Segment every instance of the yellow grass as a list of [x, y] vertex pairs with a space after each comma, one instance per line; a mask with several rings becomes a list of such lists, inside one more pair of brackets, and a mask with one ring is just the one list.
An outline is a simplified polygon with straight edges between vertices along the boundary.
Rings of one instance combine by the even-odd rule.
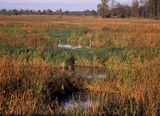
[[[80, 108], [73, 111], [65, 111], [61, 114], [82, 115], [108, 115], [128, 115], [149, 115], [158, 116], [160, 112], [160, 59], [159, 49], [160, 45], [160, 21], [148, 19], [103, 19], [98, 17], [74, 16], [23, 16], [0, 16], [0, 60], [0, 114], [23, 114], [21, 115], [41, 114], [45, 115], [58, 113], [52, 109], [50, 104], [43, 101], [44, 95], [42, 91], [44, 86], [48, 79], [60, 72], [56, 72], [53, 68], [53, 66], [65, 67], [65, 62], [57, 55], [61, 52], [64, 52], [63, 57], [67, 57], [70, 52], [61, 51], [53, 51], [53, 54], [48, 53], [57, 48], [57, 46], [61, 41], [65, 41], [69, 44], [74, 45], [78, 45], [89, 46], [90, 48], [86, 50], [82, 56], [88, 52], [95, 53], [91, 50], [105, 48], [111, 49], [108, 54], [108, 56], [104, 56], [103, 51], [98, 53], [105, 57], [103, 59], [93, 55], [92, 62], [85, 57], [77, 56], [76, 65], [81, 66], [106, 67], [104, 68], [110, 71], [112, 77], [106, 77], [106, 79], [100, 80], [96, 79], [94, 80], [84, 79], [83, 88], [96, 93], [100, 96], [96, 101], [96, 105], [83, 110]], [[80, 34], [71, 32], [71, 36], [61, 35], [59, 36], [65, 36], [65, 40], [56, 41], [47, 35], [48, 33], [68, 31], [60, 28], [53, 27], [61, 24], [64, 24], [68, 26], [77, 25], [76, 29], [82, 31], [87, 30], [85, 34]], [[26, 46], [30, 51], [20, 53], [15, 51]], [[51, 63], [52, 59], [51, 54], [57, 56], [54, 65]], [[44, 59], [42, 53], [47, 52], [48, 55]], [[109, 107], [109, 105], [114, 106], [110, 108], [110, 114], [106, 107]], [[118, 55], [113, 51], [117, 47], [117, 51]], [[126, 49], [121, 52], [118, 51], [121, 48]], [[32, 58], [27, 60], [28, 56], [32, 56]], [[121, 57], [128, 59], [123, 61]], [[51, 49], [47, 49], [48, 45]], [[133, 53], [137, 50], [137, 53]]]

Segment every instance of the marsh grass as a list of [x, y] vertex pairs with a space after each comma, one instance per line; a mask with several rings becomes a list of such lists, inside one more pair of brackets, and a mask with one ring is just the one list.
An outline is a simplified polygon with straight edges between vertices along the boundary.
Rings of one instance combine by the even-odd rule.
[[[47, 115], [109, 115], [160, 115], [160, 98], [159, 100], [160, 92], [160, 62], [160, 38], [160, 25], [159, 21], [138, 19], [105, 19], [89, 17], [83, 17], [80, 21], [79, 17], [70, 17], [64, 16], [57, 21], [57, 17], [32, 16], [28, 17], [24, 16], [18, 17], [13, 16], [11, 17], [1, 16], [0, 29], [0, 114], [29, 115], [34, 115], [38, 114]], [[107, 74], [105, 79], [89, 78], [79, 78], [71, 72], [66, 72], [65, 67], [66, 60], [71, 56], [75, 56], [75, 66], [80, 67], [97, 67], [106, 70]], [[88, 98], [96, 104], [89, 106], [86, 108], [80, 107], [62, 111], [60, 108], [62, 98], [70, 94], [78, 91], [83, 92], [82, 90], [88, 90]], [[77, 46], [80, 45], [85, 46], [80, 49], [73, 50], [71, 49], [63, 49], [57, 48], [58, 44], [68, 44]], [[96, 97], [92, 94], [92, 93], [96, 93]], [[65, 25], [63, 21], [67, 22]]]
[[[43, 114], [48, 110], [44, 107], [47, 107], [47, 105], [49, 109], [51, 104], [56, 102], [56, 100], [60, 101], [61, 100], [63, 96], [67, 96], [68, 94], [72, 94], [73, 92], [77, 92], [83, 89], [83, 80], [75, 77], [66, 73], [62, 70], [60, 69], [56, 69], [48, 67], [47, 63], [42, 62], [40, 61], [36, 61], [38, 60], [37, 58], [35, 62], [28, 62], [22, 59], [14, 60], [12, 58], [6, 57], [2, 61], [0, 67], [1, 69], [0, 74], [1, 98], [1, 110], [0, 108], [1, 113], [8, 114], [29, 114], [33, 112], [34, 110], [34, 113]], [[55, 111], [57, 106], [54, 107], [56, 108], [52, 108], [53, 112]], [[42, 111], [39, 110], [42, 108]]]

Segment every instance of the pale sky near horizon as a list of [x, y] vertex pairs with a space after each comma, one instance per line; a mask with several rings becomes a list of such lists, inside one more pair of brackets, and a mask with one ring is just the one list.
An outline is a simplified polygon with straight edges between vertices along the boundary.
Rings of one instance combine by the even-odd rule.
[[[0, 0], [0, 9], [6, 8], [7, 9], [32, 9], [36, 10], [41, 9], [41, 10], [46, 9], [50, 9], [55, 10], [61, 8], [64, 10], [77, 11], [89, 9], [92, 10], [90, 9], [95, 9], [95, 11], [97, 7], [97, 4], [101, 3], [100, 2], [100, 0], [58, 0], [60, 1], [56, 0]], [[126, 4], [126, 3], [130, 3], [132, 1], [130, 0], [115, 0], [118, 2]]]

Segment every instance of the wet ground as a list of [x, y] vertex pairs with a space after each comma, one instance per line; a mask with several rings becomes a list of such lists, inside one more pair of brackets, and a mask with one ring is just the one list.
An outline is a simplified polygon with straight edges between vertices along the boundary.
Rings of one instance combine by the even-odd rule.
[[81, 77], [90, 79], [94, 78], [99, 79], [104, 79], [108, 77], [109, 76], [109, 72], [112, 72], [109, 70], [105, 69], [97, 67], [98, 68], [86, 67], [77, 67], [75, 71], [76, 72], [74, 72], [77, 77]]
[[76, 49], [87, 48], [91, 48], [87, 46], [80, 46], [82, 45], [74, 46], [73, 46], [69, 44], [60, 44], [59, 43], [58, 48], [69, 49]]
[[[69, 110], [77, 108], [81, 108], [85, 109], [90, 107], [94, 105], [98, 105], [99, 104], [97, 98], [98, 100], [98, 94], [96, 93], [91, 92], [87, 91], [80, 91], [82, 92], [75, 93], [71, 95], [67, 96], [64, 96], [61, 102], [62, 102], [61, 105], [60, 109], [63, 110]], [[75, 69], [73, 73], [75, 76], [75, 77], [79, 78], [83, 78], [94, 79], [92, 78], [99, 79], [105, 79], [111, 76], [109, 75], [114, 73], [113, 72], [113, 71], [105, 69], [98, 67], [76, 67], [75, 65]], [[84, 46], [78, 45], [79, 46], [74, 46], [67, 44], [60, 44], [59, 43], [58, 48], [65, 49], [74, 49], [89, 48], [88, 46]]]
[[[96, 92], [92, 92], [85, 90], [87, 91], [81, 91], [77, 93], [75, 93], [71, 95], [63, 97], [62, 103], [61, 105], [61, 109], [64, 110], [69, 110], [77, 108], [81, 108], [84, 109], [92, 107], [93, 105], [97, 105], [99, 104], [98, 99], [98, 94]], [[110, 71], [100, 68], [84, 67], [77, 67], [74, 73], [74, 76], [75, 74], [77, 78], [86, 78], [91, 79], [93, 78], [102, 80], [108, 77], [108, 72]]]
[[78, 92], [80, 93], [76, 93], [71, 96], [66, 97], [63, 101], [62, 99], [62, 103], [61, 108], [63, 110], [69, 110], [77, 108], [81, 108], [84, 109], [92, 107], [92, 106], [97, 104], [98, 106], [97, 98], [98, 100], [98, 95], [96, 93], [86, 92]]

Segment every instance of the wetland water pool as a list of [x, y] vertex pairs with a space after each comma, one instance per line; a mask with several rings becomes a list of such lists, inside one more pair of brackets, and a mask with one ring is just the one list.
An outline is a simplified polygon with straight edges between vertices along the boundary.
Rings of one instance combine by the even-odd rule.
[[71, 94], [73, 95], [66, 97], [63, 101], [62, 99], [62, 104], [61, 108], [67, 110], [81, 107], [82, 108], [87, 108], [93, 105], [93, 101], [91, 101], [91, 98], [90, 100], [87, 92], [77, 92], [79, 93]]
[[100, 68], [86, 67], [77, 67], [74, 73], [77, 77], [81, 77], [91, 79], [93, 78], [98, 79], [104, 79], [109, 78], [112, 73], [112, 77], [114, 73], [112, 70]]
[[[70, 110], [78, 108], [86, 109], [96, 105], [98, 106], [98, 105], [100, 101], [99, 102], [99, 97], [97, 96], [101, 96], [99, 94], [93, 91], [90, 91], [86, 90], [84, 91], [80, 91], [67, 96], [64, 96], [62, 100], [61, 99], [61, 103], [62, 101], [60, 109], [63, 110]], [[83, 78], [92, 79], [90, 80], [95, 79], [102, 80], [108, 78], [109, 76], [109, 70], [104, 69], [100, 68], [84, 67], [77, 67], [75, 71], [74, 72], [75, 77], [78, 78]]]
[[77, 46], [73, 46], [69, 44], [60, 44], [59, 43], [58, 48], [69, 49], [74, 49], [72, 50], [76, 49], [87, 48], [91, 48], [87, 46], [87, 47], [79, 45]]
[[[81, 92], [74, 93], [70, 95], [62, 97], [64, 98], [62, 99], [61, 100], [61, 104], [60, 109], [63, 110], [70, 110], [78, 108], [86, 109], [96, 105], [98, 106], [99, 102], [99, 97], [97, 96], [100, 96], [98, 93], [89, 91], [79, 91]], [[81, 78], [92, 79], [90, 80], [95, 79], [101, 80], [106, 79], [112, 77], [114, 77], [114, 71], [102, 68], [96, 67], [81, 67], [75, 66], [75, 70], [73, 71], [73, 75], [77, 78]], [[82, 45], [74, 46], [73, 46], [69, 44], [60, 44], [59, 43], [58, 48], [63, 49], [69, 50], [72, 49], [72, 50], [76, 50], [84, 48], [91, 48], [87, 46], [80, 46]]]

